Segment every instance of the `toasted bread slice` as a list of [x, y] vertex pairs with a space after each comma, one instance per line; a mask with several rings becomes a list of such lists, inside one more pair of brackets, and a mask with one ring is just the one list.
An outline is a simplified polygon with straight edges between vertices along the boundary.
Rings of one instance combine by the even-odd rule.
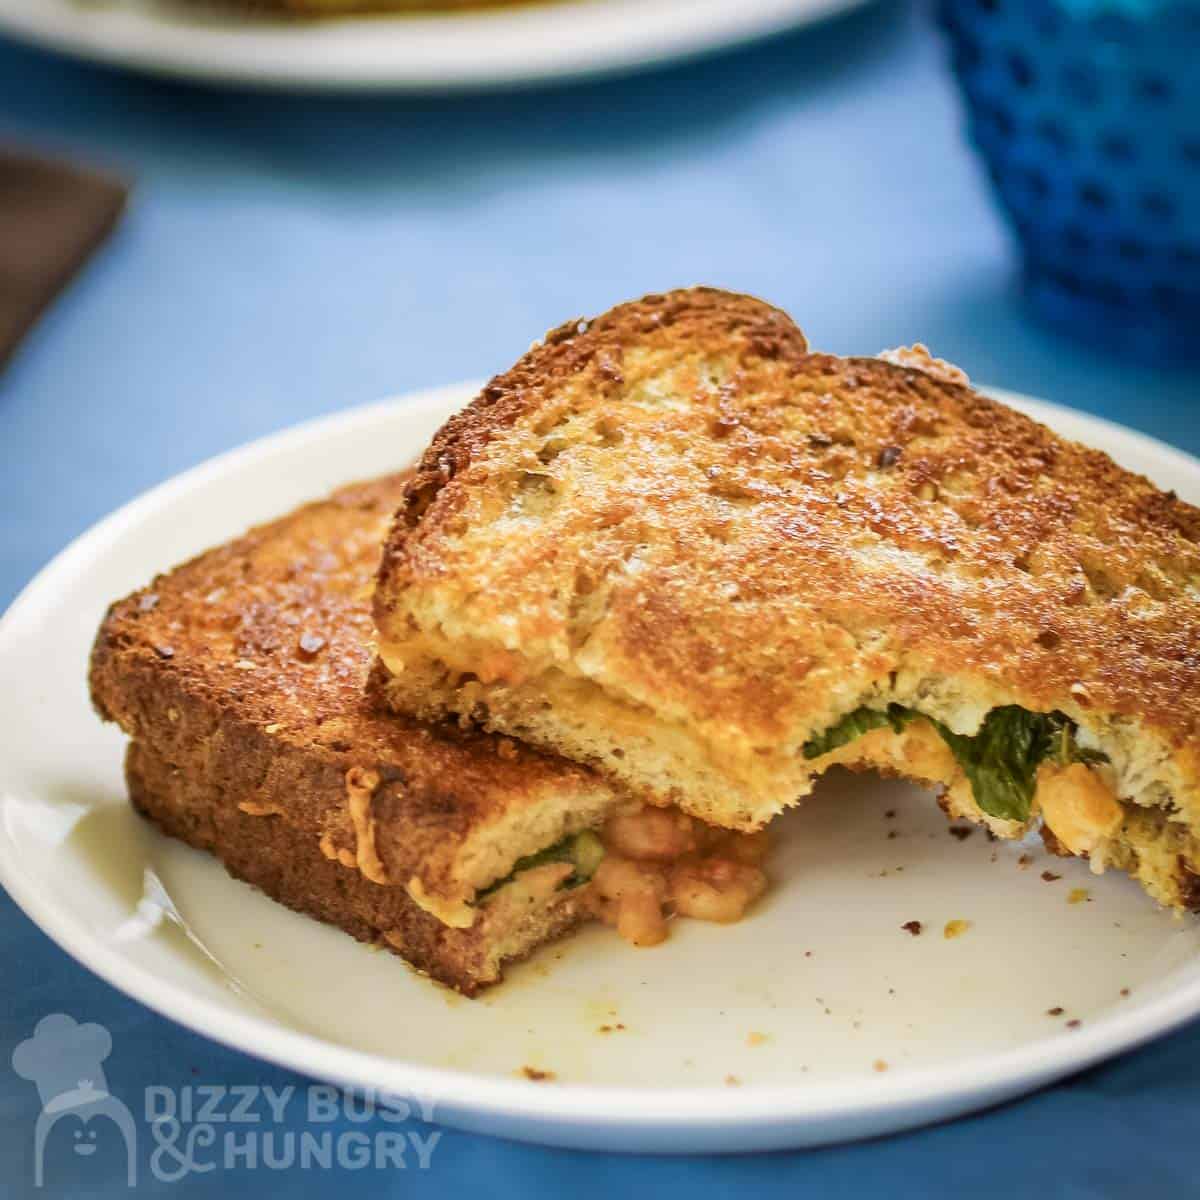
[[201, 556], [113, 606], [97, 635], [89, 679], [95, 705], [133, 738], [126, 769], [133, 802], [168, 832], [219, 856], [234, 873], [280, 901], [395, 949], [416, 966], [467, 993], [499, 977], [503, 961], [521, 956], [584, 915], [579, 890], [559, 889], [562, 864], [521, 874], [479, 902], [478, 893], [511, 875], [519, 859], [602, 821], [618, 800], [613, 789], [588, 769], [552, 759], [504, 738], [429, 727], [374, 712], [363, 695], [372, 657], [369, 595], [390, 516], [402, 497], [402, 475], [347, 488]]
[[[267, 820], [242, 806], [218, 773], [219, 768], [198, 754], [177, 765], [160, 756], [148, 741], [133, 740], [126, 751], [126, 780], [132, 804], [165, 833], [218, 857], [232, 876], [256, 887], [287, 907], [335, 926], [359, 940], [396, 952], [415, 969], [471, 997], [502, 978], [503, 968], [591, 917], [582, 889], [531, 893], [527, 882], [505, 889], [501, 899], [486, 907], [471, 928], [451, 928], [413, 902], [403, 887], [379, 885], [316, 849], [311, 831], [281, 819]], [[324, 794], [332, 805], [341, 798], [313, 783], [292, 794], [303, 804]]]
[[1056, 847], [1129, 869], [1165, 904], [1192, 905], [1200, 862], [1200, 512], [1111, 461], [978, 394], [936, 364], [814, 354], [787, 315], [755, 299], [699, 288], [646, 299], [555, 330], [438, 432], [410, 485], [384, 555], [375, 601], [387, 704], [427, 718], [452, 712], [594, 766], [643, 796], [732, 828], [755, 829], [811, 789], [814, 777], [832, 763], [876, 766], [944, 786], [947, 810], [1016, 837], [1044, 812]]

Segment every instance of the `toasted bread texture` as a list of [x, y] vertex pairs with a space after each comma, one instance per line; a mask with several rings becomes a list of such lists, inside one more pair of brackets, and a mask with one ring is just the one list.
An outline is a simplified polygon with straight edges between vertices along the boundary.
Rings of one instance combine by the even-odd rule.
[[96, 636], [89, 681], [97, 709], [133, 737], [126, 769], [133, 802], [168, 832], [219, 856], [233, 873], [283, 902], [399, 951], [413, 964], [468, 993], [498, 978], [503, 960], [518, 957], [580, 918], [579, 897], [550, 887], [515, 909], [511, 884], [476, 905], [476, 892], [509, 875], [517, 859], [601, 820], [617, 797], [592, 771], [544, 756], [507, 739], [376, 714], [364, 696], [372, 657], [369, 597], [388, 520], [402, 497], [403, 475], [344, 489], [195, 559], [113, 606]]
[[134, 806], [165, 833], [219, 858], [231, 875], [294, 910], [337, 927], [361, 941], [395, 952], [415, 969], [469, 996], [500, 980], [505, 966], [571, 929], [589, 916], [581, 890], [560, 891], [517, 909], [511, 893], [470, 928], [450, 928], [414, 903], [403, 888], [380, 886], [316, 849], [309, 833], [282, 819], [266, 820], [240, 806], [236, 794], [217, 779], [206, 761], [188, 760], [180, 767], [159, 756], [147, 741], [136, 740], [128, 746], [125, 768], [129, 795]]
[[[1003, 837], [1023, 833], [1051, 799], [1067, 837], [1059, 846], [1132, 871], [1164, 903], [1190, 904], [1200, 851], [1200, 512], [1110, 460], [973, 391], [951, 370], [917, 354], [894, 361], [815, 354], [787, 315], [751, 297], [695, 288], [648, 298], [555, 330], [438, 432], [409, 485], [385, 552], [375, 599], [386, 703], [426, 718], [452, 713], [595, 766], [642, 796], [732, 828], [755, 829], [810, 790], [814, 777], [832, 763], [877, 766], [943, 786], [949, 811], [984, 822]], [[1066, 722], [1113, 807], [1069, 773], [1042, 788], [1028, 813], [984, 811], [945, 737], [977, 734], [991, 713], [1013, 707]], [[813, 755], [820, 736], [861, 708], [882, 715], [892, 704], [917, 718]]]

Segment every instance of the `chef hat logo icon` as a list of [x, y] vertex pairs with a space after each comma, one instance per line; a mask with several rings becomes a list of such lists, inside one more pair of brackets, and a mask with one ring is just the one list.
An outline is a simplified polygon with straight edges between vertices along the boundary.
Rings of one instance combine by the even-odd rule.
[[[67, 1014], [57, 1013], [44, 1017], [35, 1028], [33, 1035], [17, 1046], [11, 1060], [16, 1074], [35, 1083], [42, 1105], [35, 1132], [35, 1184], [41, 1188], [44, 1178], [44, 1148], [50, 1131], [59, 1120], [72, 1115], [85, 1127], [93, 1118], [103, 1117], [115, 1123], [125, 1143], [129, 1187], [136, 1182], [136, 1125], [128, 1107], [109, 1093], [103, 1067], [112, 1050], [111, 1034], [102, 1026], [94, 1023], [81, 1024]], [[94, 1148], [94, 1134], [91, 1142], [77, 1141], [76, 1152], [84, 1155]]]

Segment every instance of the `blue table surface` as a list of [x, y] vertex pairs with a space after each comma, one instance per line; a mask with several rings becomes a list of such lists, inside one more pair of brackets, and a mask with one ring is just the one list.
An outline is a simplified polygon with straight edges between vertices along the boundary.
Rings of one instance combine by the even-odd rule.
[[[69, 540], [139, 491], [217, 452], [297, 421], [393, 393], [500, 370], [549, 325], [649, 291], [700, 281], [761, 294], [793, 312], [817, 347], [856, 354], [921, 339], [979, 379], [1099, 413], [1200, 452], [1200, 375], [1140, 368], [1060, 340], [1026, 319], [1010, 243], [963, 137], [962, 115], [926, 12], [892, 2], [737, 53], [632, 79], [537, 92], [446, 99], [286, 97], [167, 84], [72, 63], [0, 42], [0, 135], [115, 166], [136, 178], [136, 191], [120, 231], [47, 315], [0, 379], [0, 607]], [[1200, 1024], [1016, 1103], [940, 1127], [857, 1145], [753, 1157], [630, 1158], [547, 1150], [446, 1130], [427, 1171], [225, 1169], [166, 1182], [143, 1170], [140, 1189], [167, 1194], [460, 1194], [687, 1195], [1014, 1196], [1032, 1189], [1065, 1197], [1194, 1194], [1200, 1189], [1193, 1140], [1200, 1121]], [[107, 1067], [113, 1094], [136, 1095], [147, 1085], [303, 1083], [298, 1078], [190, 1034], [95, 979], [60, 951], [0, 893], [0, 956], [5, 984], [0, 1024], [0, 1195], [31, 1195], [35, 1090], [8, 1068], [9, 1053], [43, 1015], [62, 1010], [108, 1027], [118, 1048]], [[126, 1191], [116, 1156], [43, 1192], [112, 1198]]]

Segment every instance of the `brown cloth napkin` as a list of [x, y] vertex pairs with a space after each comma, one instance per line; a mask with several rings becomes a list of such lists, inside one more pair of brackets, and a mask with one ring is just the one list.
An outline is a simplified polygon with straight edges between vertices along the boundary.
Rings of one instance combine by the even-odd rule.
[[129, 187], [117, 178], [97, 171], [11, 149], [0, 149], [0, 369], [4, 366], [28, 329], [114, 226], [123, 209]]

